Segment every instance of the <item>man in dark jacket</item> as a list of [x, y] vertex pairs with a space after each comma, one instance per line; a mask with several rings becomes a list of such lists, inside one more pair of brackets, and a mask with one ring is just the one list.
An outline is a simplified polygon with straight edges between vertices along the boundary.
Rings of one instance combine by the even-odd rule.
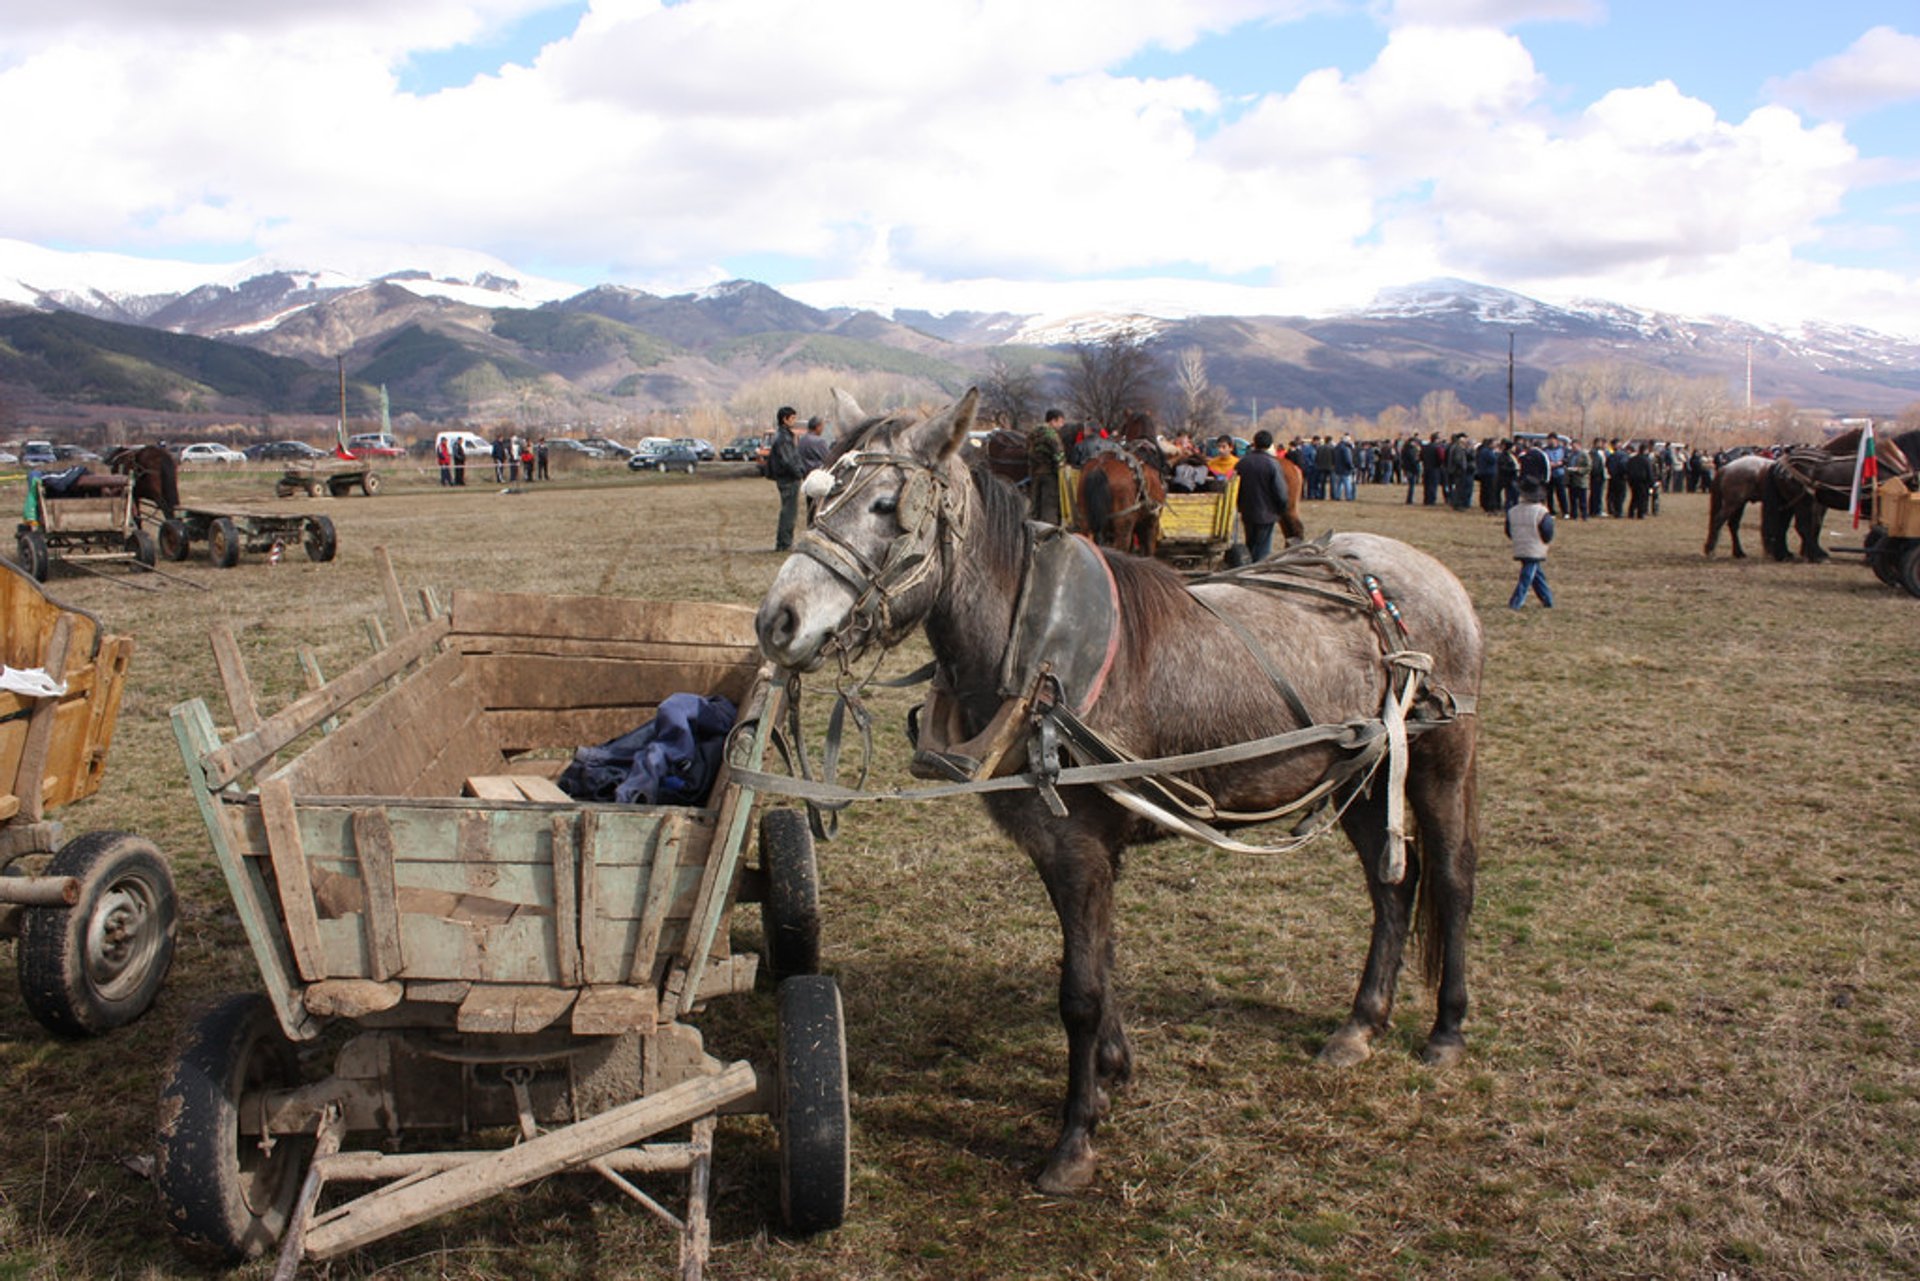
[[1288, 504], [1289, 494], [1284, 472], [1272, 454], [1273, 437], [1270, 431], [1263, 429], [1255, 433], [1250, 451], [1234, 466], [1239, 479], [1238, 510], [1245, 530], [1247, 546], [1252, 560], [1264, 560], [1270, 553], [1274, 528]]
[[794, 533], [800, 484], [805, 474], [793, 428], [796, 411], [790, 407], [783, 407], [777, 412], [775, 436], [769, 452], [766, 475], [778, 486], [780, 505], [777, 527], [775, 552], [790, 551]]
[[1447, 449], [1441, 442], [1439, 432], [1430, 432], [1429, 438], [1420, 448], [1420, 467], [1423, 491], [1423, 505], [1430, 506], [1437, 505], [1442, 479], [1442, 469]]

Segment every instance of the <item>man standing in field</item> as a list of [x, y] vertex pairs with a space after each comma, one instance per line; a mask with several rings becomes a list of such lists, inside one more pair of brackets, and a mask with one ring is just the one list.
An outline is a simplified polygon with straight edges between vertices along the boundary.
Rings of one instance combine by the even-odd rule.
[[1063, 411], [1054, 408], [1046, 411], [1042, 423], [1028, 432], [1028, 450], [1030, 518], [1041, 523], [1057, 525], [1061, 519], [1058, 478], [1064, 455], [1060, 432], [1065, 420]]
[[[805, 433], [797, 437], [796, 448], [800, 459], [804, 478], [825, 465], [832, 446], [824, 434], [824, 423], [822, 417], [814, 416], [808, 420]], [[806, 518], [808, 527], [812, 526], [818, 503], [818, 499], [808, 496], [806, 507]]]
[[777, 524], [775, 552], [791, 550], [797, 513], [798, 494], [804, 471], [792, 425], [798, 413], [791, 407], [781, 407], [776, 416], [776, 428], [767, 463], [767, 475], [777, 486], [780, 504]]
[[1248, 453], [1237, 462], [1235, 470], [1240, 479], [1237, 506], [1245, 531], [1248, 550], [1253, 561], [1265, 560], [1270, 553], [1274, 527], [1287, 507], [1289, 495], [1284, 472], [1270, 451], [1273, 444], [1271, 431], [1260, 429], [1255, 435]]

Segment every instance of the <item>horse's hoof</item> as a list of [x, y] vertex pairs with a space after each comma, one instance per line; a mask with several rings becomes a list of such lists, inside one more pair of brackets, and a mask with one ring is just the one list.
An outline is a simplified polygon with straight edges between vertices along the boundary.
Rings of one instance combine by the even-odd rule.
[[1092, 1147], [1083, 1145], [1073, 1155], [1064, 1155], [1057, 1150], [1036, 1181], [1037, 1190], [1049, 1196], [1071, 1196], [1086, 1191], [1094, 1181], [1096, 1162]]
[[1338, 1032], [1322, 1047], [1315, 1061], [1324, 1067], [1337, 1068], [1353, 1067], [1367, 1060], [1372, 1052], [1368, 1037], [1358, 1030], [1343, 1029]]
[[1466, 1046], [1463, 1038], [1454, 1037], [1446, 1039], [1431, 1039], [1422, 1052], [1422, 1062], [1429, 1066], [1440, 1068], [1449, 1068], [1460, 1062], [1466, 1055]]

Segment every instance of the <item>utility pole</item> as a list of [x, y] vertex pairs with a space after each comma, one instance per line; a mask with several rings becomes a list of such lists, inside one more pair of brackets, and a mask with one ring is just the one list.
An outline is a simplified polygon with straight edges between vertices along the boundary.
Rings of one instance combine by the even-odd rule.
[[1507, 376], [1508, 424], [1508, 438], [1512, 439], [1515, 432], [1515, 332], [1509, 331], [1509, 355]]

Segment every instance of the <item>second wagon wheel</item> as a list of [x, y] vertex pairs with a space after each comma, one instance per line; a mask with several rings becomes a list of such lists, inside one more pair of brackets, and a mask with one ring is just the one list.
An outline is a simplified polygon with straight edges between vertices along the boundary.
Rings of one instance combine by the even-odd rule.
[[1898, 541], [1903, 545], [1897, 553], [1889, 546], [1889, 552], [1898, 555], [1898, 582], [1911, 596], [1920, 597], [1920, 539], [1903, 539]]
[[80, 892], [73, 906], [27, 908], [20, 925], [19, 978], [24, 1002], [37, 1019], [55, 1034], [74, 1037], [99, 1034], [133, 1021], [150, 1007], [170, 967], [175, 942], [176, 898], [170, 871], [156, 846], [138, 835], [112, 831], [82, 834], [61, 848], [48, 865], [47, 876], [79, 878]]
[[45, 535], [38, 529], [28, 528], [20, 530], [17, 536], [17, 563], [36, 581], [45, 582], [49, 571], [49, 555]]
[[136, 563], [143, 568], [152, 569], [158, 561], [158, 549], [156, 539], [151, 532], [143, 528], [136, 528], [128, 533], [125, 542], [125, 549], [132, 554]]
[[302, 543], [309, 560], [316, 562], [328, 562], [334, 558], [337, 548], [337, 540], [334, 526], [329, 516], [319, 515], [306, 518], [302, 528]]
[[377, 495], [380, 489], [380, 480], [370, 470], [360, 482], [360, 487], [364, 495], [369, 496]]
[[761, 814], [758, 846], [767, 884], [762, 914], [769, 972], [775, 980], [818, 972], [820, 927], [818, 899], [818, 873], [813, 839], [804, 814], [792, 809], [768, 809]]
[[169, 1223], [188, 1245], [235, 1264], [257, 1256], [275, 1244], [285, 1232], [312, 1145], [311, 1136], [281, 1133], [269, 1141], [243, 1131], [243, 1118], [257, 1118], [262, 1112], [261, 1092], [298, 1084], [296, 1049], [283, 1033], [267, 999], [257, 993], [231, 996], [204, 1013], [189, 1029], [161, 1095], [154, 1179]]
[[789, 1230], [808, 1235], [838, 1227], [844, 1221], [850, 1178], [849, 1120], [846, 1049], [842, 1006], [836, 982], [830, 976], [804, 975], [784, 980], [778, 990], [778, 1102], [775, 1120], [778, 1129], [782, 1217]]
[[221, 568], [228, 568], [236, 565], [240, 557], [241, 544], [237, 527], [231, 518], [222, 516], [212, 520], [209, 525], [207, 542], [209, 558], [214, 565]]
[[178, 519], [168, 519], [161, 522], [158, 538], [159, 553], [170, 561], [181, 562], [187, 559], [191, 549], [191, 539], [186, 523]]

